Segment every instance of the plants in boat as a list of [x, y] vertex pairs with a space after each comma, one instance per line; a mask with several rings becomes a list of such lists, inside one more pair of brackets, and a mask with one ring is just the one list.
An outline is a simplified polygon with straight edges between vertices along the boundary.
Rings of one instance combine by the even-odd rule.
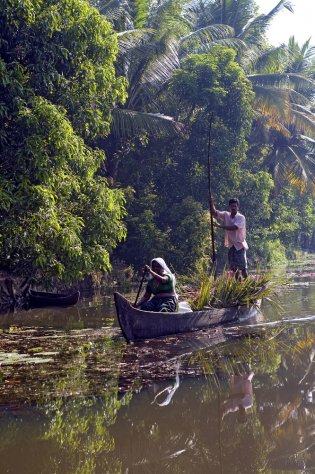
[[200, 310], [206, 307], [217, 308], [222, 308], [241, 305], [245, 305], [249, 306], [257, 303], [257, 300], [266, 299], [275, 304], [276, 304], [275, 297], [280, 286], [286, 282], [285, 278], [272, 276], [271, 274], [259, 272], [250, 276], [244, 280], [235, 279], [234, 275], [229, 272], [225, 272], [215, 279], [213, 274], [208, 275], [202, 274], [194, 289], [189, 292], [188, 300], [193, 310]]

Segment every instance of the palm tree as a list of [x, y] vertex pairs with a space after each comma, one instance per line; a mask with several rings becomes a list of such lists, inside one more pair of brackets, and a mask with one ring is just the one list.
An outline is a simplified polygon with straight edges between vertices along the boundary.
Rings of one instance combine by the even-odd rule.
[[304, 75], [310, 77], [314, 71], [315, 59], [315, 46], [311, 46], [310, 43], [311, 38], [304, 42], [300, 47], [294, 36], [290, 36], [287, 47], [287, 63], [285, 72], [295, 73]]
[[176, 0], [166, 0], [157, 5], [152, 1], [127, 2], [123, 0], [96, 1], [90, 2], [95, 6], [118, 28], [119, 53], [117, 65], [118, 73], [126, 77], [129, 83], [127, 100], [123, 107], [113, 110], [112, 133], [121, 137], [125, 136], [129, 137], [141, 133], [164, 133], [168, 134], [178, 132], [180, 125], [171, 118], [160, 113], [158, 98], [172, 76], [174, 70], [180, 66], [180, 59], [192, 52], [192, 45], [198, 46], [194, 53], [206, 51], [218, 43], [238, 49], [245, 48], [245, 42], [235, 37], [233, 28], [228, 25], [213, 24], [197, 29], [192, 13], [194, 8], [184, 1]]
[[127, 89], [128, 95], [125, 103], [122, 107], [116, 108], [112, 111], [112, 124], [111, 133], [116, 137], [129, 138], [141, 134], [164, 135], [177, 134], [181, 128], [181, 124], [177, 123], [172, 117], [166, 116], [161, 113], [155, 101], [158, 91], [169, 78], [174, 68], [178, 67], [178, 59], [176, 50], [167, 32], [163, 32], [163, 19], [172, 18], [171, 22], [174, 22], [174, 1], [165, 2], [159, 7], [151, 11], [150, 1], [145, 0], [132, 2], [125, 0], [91, 0], [90, 2], [94, 6], [111, 21], [117, 32], [119, 47], [117, 62], [117, 72], [128, 79], [128, 85]]
[[314, 141], [311, 137], [315, 136], [314, 94], [315, 82], [312, 78], [311, 69], [314, 58], [314, 48], [310, 47], [309, 40], [300, 47], [291, 36], [287, 45], [276, 48], [267, 48], [256, 61], [256, 72], [248, 75], [256, 95], [256, 110], [260, 116], [260, 123], [265, 127], [265, 136], [270, 147], [270, 153], [267, 157], [266, 164], [274, 176], [276, 183], [282, 185], [284, 178], [302, 190], [309, 188], [314, 194], [315, 171], [314, 163]]
[[[175, 69], [179, 67], [182, 59], [189, 54], [211, 51], [215, 43], [230, 47], [237, 51], [237, 59], [252, 83], [255, 94], [255, 107], [257, 119], [266, 130], [265, 136], [272, 140], [270, 157], [275, 161], [272, 168], [278, 177], [286, 174], [290, 181], [302, 188], [313, 181], [313, 142], [306, 135], [315, 135], [315, 120], [312, 101], [315, 85], [312, 79], [314, 50], [309, 44], [309, 40], [301, 47], [291, 38], [288, 45], [272, 48], [266, 44], [265, 33], [270, 23], [283, 8], [293, 11], [289, 0], [280, 0], [268, 14], [258, 15], [254, 0], [224, 0], [181, 2], [177, 0], [166, 0], [158, 5], [152, 1], [127, 2], [123, 0], [100, 1], [98, 6], [114, 23], [127, 25], [127, 29], [118, 33], [119, 45], [118, 71], [129, 80], [128, 98], [124, 108], [113, 110], [113, 132], [119, 136], [137, 134], [146, 131], [156, 134], [173, 132], [179, 125], [170, 118], [160, 115], [159, 96], [165, 89]], [[299, 137], [304, 137], [298, 145]]]

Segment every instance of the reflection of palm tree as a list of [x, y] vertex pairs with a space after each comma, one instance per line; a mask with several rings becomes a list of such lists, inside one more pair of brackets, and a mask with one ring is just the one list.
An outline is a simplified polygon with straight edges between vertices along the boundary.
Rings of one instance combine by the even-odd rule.
[[[298, 329], [298, 334], [292, 333], [293, 339], [289, 341], [291, 349], [283, 351], [281, 365], [278, 371], [278, 384], [277, 393], [281, 389], [281, 399], [273, 398], [271, 391], [269, 405], [266, 409], [269, 414], [268, 430], [271, 437], [273, 447], [270, 453], [268, 467], [276, 469], [299, 469], [302, 465], [304, 469], [311, 470], [315, 463], [313, 455], [315, 418], [315, 406], [307, 397], [308, 393], [312, 392], [314, 388], [314, 336], [313, 332], [307, 328]], [[295, 433], [299, 433], [298, 438]]]

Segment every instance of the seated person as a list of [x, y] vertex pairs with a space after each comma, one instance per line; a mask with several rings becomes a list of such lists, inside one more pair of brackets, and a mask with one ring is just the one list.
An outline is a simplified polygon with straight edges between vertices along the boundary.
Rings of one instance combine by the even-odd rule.
[[162, 258], [154, 258], [151, 262], [151, 266], [145, 265], [144, 270], [150, 277], [149, 281], [148, 281], [145, 293], [142, 298], [136, 306], [145, 311], [162, 312], [173, 312], [177, 311], [178, 299], [175, 289], [176, 279]]

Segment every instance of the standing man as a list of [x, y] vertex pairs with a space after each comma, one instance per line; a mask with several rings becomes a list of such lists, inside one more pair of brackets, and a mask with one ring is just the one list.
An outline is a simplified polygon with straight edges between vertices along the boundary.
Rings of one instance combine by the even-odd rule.
[[223, 225], [214, 221], [214, 226], [225, 230], [224, 245], [229, 249], [228, 256], [229, 267], [235, 274], [236, 279], [239, 274], [240, 270], [244, 279], [248, 276], [247, 267], [246, 251], [248, 247], [246, 240], [246, 225], [245, 216], [238, 212], [239, 208], [239, 200], [236, 198], [229, 199], [230, 212], [226, 211], [219, 211], [215, 209], [213, 199], [210, 195], [209, 199], [210, 207], [210, 211], [213, 216], [223, 221]]

